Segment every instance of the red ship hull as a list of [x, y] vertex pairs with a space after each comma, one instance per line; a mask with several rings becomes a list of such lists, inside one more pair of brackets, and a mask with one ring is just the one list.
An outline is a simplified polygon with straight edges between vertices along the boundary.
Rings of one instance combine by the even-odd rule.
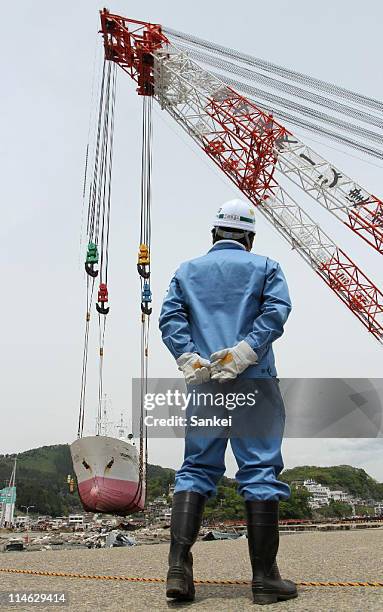
[[96, 476], [78, 484], [78, 489], [81, 501], [84, 507], [88, 511], [109, 513], [128, 514], [139, 511], [144, 509], [145, 497], [145, 492], [140, 483], [110, 478], [106, 478]]

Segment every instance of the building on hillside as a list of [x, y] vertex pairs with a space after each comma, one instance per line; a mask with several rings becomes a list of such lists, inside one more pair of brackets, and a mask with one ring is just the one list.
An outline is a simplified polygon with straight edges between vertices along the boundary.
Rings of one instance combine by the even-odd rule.
[[320, 484], [313, 480], [309, 479], [303, 482], [303, 486], [308, 490], [311, 495], [309, 502], [310, 508], [315, 509], [320, 508], [329, 504], [330, 498], [330, 489]]
[[351, 496], [342, 490], [329, 490], [329, 499], [331, 500], [340, 502], [345, 503], [349, 502]]
[[146, 509], [145, 516], [149, 521], [157, 521], [168, 520], [168, 513], [170, 513], [170, 507], [167, 500], [167, 497], [164, 495], [156, 498], [150, 502], [148, 504]]
[[[344, 503], [352, 506], [353, 512], [355, 515], [355, 506], [368, 506], [375, 507], [377, 506], [377, 502], [373, 500], [356, 497], [340, 489], [333, 490], [311, 479], [306, 479], [299, 485], [306, 488], [311, 495], [309, 502], [310, 507], [313, 509], [317, 509], [330, 504], [331, 501]], [[374, 512], [378, 514], [379, 510]]]

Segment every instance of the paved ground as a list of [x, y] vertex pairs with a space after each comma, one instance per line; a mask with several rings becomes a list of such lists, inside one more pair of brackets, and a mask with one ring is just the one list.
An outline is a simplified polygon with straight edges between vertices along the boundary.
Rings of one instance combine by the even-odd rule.
[[[164, 598], [164, 585], [89, 580], [69, 578], [38, 577], [21, 575], [0, 574], [0, 591], [66, 591], [70, 601], [69, 610], [84, 612], [107, 610], [119, 612], [132, 611], [171, 610], [175, 608], [188, 608], [194, 611], [204, 610], [225, 611], [254, 610], [249, 587], [235, 586], [197, 586], [197, 598], [193, 604], [171, 604]], [[309, 533], [283, 535], [281, 539], [279, 565], [285, 576], [294, 580], [357, 581], [382, 581], [383, 528], [375, 530], [363, 530], [347, 532]], [[40, 570], [155, 577], [165, 577], [168, 545], [159, 544], [120, 549], [79, 550], [20, 553], [4, 553], [0, 555], [0, 567], [26, 568]], [[383, 610], [383, 588], [332, 588], [315, 587], [299, 589], [299, 599], [262, 608], [266, 611], [364, 612]], [[199, 542], [194, 546], [195, 568], [195, 577], [202, 579], [250, 579], [246, 540], [215, 542]], [[18, 606], [17, 610], [32, 610], [31, 606], [27, 607]], [[2, 606], [0, 611], [16, 609], [9, 606]], [[52, 610], [52, 606], [35, 608], [39, 610]]]

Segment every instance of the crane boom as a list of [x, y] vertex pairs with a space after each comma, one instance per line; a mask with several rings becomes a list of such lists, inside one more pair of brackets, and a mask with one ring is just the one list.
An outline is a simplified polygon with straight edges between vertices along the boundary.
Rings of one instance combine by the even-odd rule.
[[301, 187], [314, 199], [338, 218], [378, 251], [383, 254], [383, 202], [372, 195], [341, 171], [299, 140], [296, 136], [289, 137], [279, 144], [279, 152], [276, 163], [279, 170], [296, 184]]
[[[333, 167], [298, 141], [292, 133], [246, 98], [192, 61], [187, 53], [177, 50], [163, 34], [161, 26], [132, 20], [112, 14], [105, 10], [100, 13], [106, 58], [119, 64], [138, 83], [137, 94], [154, 96], [162, 106], [183, 128], [297, 251], [365, 326], [372, 335], [383, 343], [383, 295], [373, 283], [277, 183], [274, 170], [278, 169], [294, 179], [307, 193], [319, 193], [321, 203], [332, 212], [345, 216], [350, 227], [376, 248], [382, 247], [381, 216], [380, 201], [366, 202], [356, 208], [356, 201], [348, 202], [346, 197], [355, 184], [345, 176], [339, 177], [334, 185]], [[314, 165], [305, 158], [313, 156]]]

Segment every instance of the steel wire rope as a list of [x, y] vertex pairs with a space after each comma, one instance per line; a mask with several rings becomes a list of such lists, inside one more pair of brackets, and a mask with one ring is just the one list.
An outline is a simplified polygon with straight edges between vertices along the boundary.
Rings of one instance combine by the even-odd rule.
[[[105, 101], [103, 151], [103, 162], [101, 166], [102, 178], [102, 191], [100, 195], [101, 234], [100, 247], [100, 285], [104, 282], [107, 286], [108, 276], [109, 250], [110, 213], [111, 205], [111, 186], [113, 154], [114, 132], [115, 103], [116, 99], [116, 65], [110, 61], [108, 66], [107, 89]], [[106, 314], [99, 313], [98, 317], [99, 335], [99, 373], [98, 396], [97, 429], [97, 435], [101, 435], [101, 425], [103, 393], [104, 353], [106, 325]]]
[[335, 84], [324, 81], [300, 72], [289, 69], [268, 61], [245, 54], [231, 48], [216, 44], [206, 40], [168, 28], [163, 28], [164, 33], [197, 46], [203, 47], [211, 52], [222, 54], [242, 62], [262, 69], [263, 70], [309, 86], [314, 89], [328, 93], [335, 96], [355, 102], [358, 104], [383, 112], [383, 103], [379, 100], [353, 91]]
[[101, 133], [103, 106], [105, 87], [105, 81], [106, 61], [104, 58], [99, 98], [99, 106], [97, 126], [96, 141], [94, 161], [93, 177], [92, 184], [90, 189], [89, 198], [87, 232], [89, 237], [92, 238], [94, 232], [95, 210], [96, 194], [97, 190], [99, 158]]
[[346, 135], [330, 130], [323, 126], [309, 122], [299, 117], [286, 112], [282, 109], [266, 104], [262, 99], [254, 97], [255, 89], [247, 86], [239, 82], [221, 75], [216, 74], [228, 85], [233, 87], [240, 92], [244, 93], [251, 96], [249, 99], [254, 102], [257, 106], [281, 119], [308, 130], [315, 133], [325, 136], [331, 140], [341, 143], [355, 150], [358, 150], [378, 159], [383, 159], [383, 150], [375, 148], [368, 144], [354, 139]]
[[[96, 63], [97, 51], [99, 50], [98, 37], [97, 34], [95, 41], [95, 46], [93, 60], [90, 101], [90, 109], [88, 122], [87, 141], [85, 152], [84, 174], [83, 181], [81, 215], [80, 237], [79, 244], [79, 269], [80, 266], [83, 244], [84, 213], [88, 183], [88, 170], [92, 128], [93, 120], [93, 112], [96, 83]], [[89, 216], [89, 208], [88, 210], [87, 217]], [[88, 219], [87, 221], [87, 227], [88, 225]], [[98, 72], [98, 77], [100, 76]]]
[[[101, 284], [104, 275], [107, 279], [110, 217], [112, 157], [113, 147], [114, 117], [116, 78], [116, 67], [107, 64], [104, 59], [100, 91], [96, 142], [94, 156], [93, 180], [89, 192], [88, 219], [87, 227], [88, 239], [98, 245], [99, 240], [100, 218], [101, 220], [101, 251], [99, 275]], [[85, 413], [87, 373], [91, 308], [94, 294], [95, 278], [90, 279], [87, 275], [86, 321], [84, 339], [78, 430], [78, 437], [83, 436]], [[106, 317], [102, 326], [99, 314], [99, 338], [100, 350], [99, 373], [99, 397], [98, 418], [100, 415], [100, 394], [103, 388], [103, 357]]]
[[282, 119], [300, 127], [320, 135], [324, 135], [331, 140], [341, 143], [351, 148], [362, 152], [372, 157], [382, 160], [383, 158], [383, 150], [377, 149], [366, 144], [341, 134], [334, 132], [316, 124], [305, 121], [282, 110], [267, 106], [259, 100], [253, 98], [252, 101], [259, 107]]
[[257, 81], [268, 87], [282, 91], [294, 97], [300, 98], [311, 102], [316, 105], [325, 107], [368, 124], [383, 129], [383, 119], [357, 108], [351, 107], [332, 99], [320, 95], [320, 94], [306, 90], [286, 82], [282, 81], [228, 61], [191, 48], [186, 45], [177, 45], [177, 49], [187, 52], [190, 56], [196, 60], [232, 73], [236, 75], [240, 75], [250, 81]]
[[[143, 96], [142, 111], [142, 137], [141, 160], [141, 178], [140, 195], [141, 199], [140, 218], [140, 244], [147, 246], [150, 257], [151, 239], [151, 177], [152, 155], [152, 96]], [[131, 500], [127, 509], [133, 508], [141, 500], [144, 482], [146, 487], [148, 450], [147, 441], [147, 429], [144, 425], [144, 400], [147, 390], [148, 368], [148, 353], [150, 316], [141, 312], [140, 366], [139, 431], [139, 477], [135, 493]], [[145, 282], [140, 274], [140, 280], [141, 296]], [[150, 262], [149, 264], [149, 279], [150, 277]]]
[[114, 70], [113, 75], [112, 93], [111, 108], [110, 142], [109, 156], [108, 177], [108, 190], [107, 207], [106, 230], [106, 235], [105, 239], [106, 243], [105, 264], [105, 282], [108, 282], [109, 252], [110, 219], [111, 207], [112, 179], [113, 158], [114, 136], [115, 111], [117, 80], [117, 67], [115, 63], [113, 66]]
[[98, 395], [97, 427], [96, 429], [97, 435], [101, 435], [102, 402], [103, 394], [103, 379], [104, 351], [104, 347], [106, 324], [106, 316], [100, 314], [98, 315], [99, 323], [99, 372]]
[[352, 134], [358, 135], [374, 142], [383, 144], [383, 135], [368, 129], [359, 126], [322, 112], [316, 109], [311, 108], [298, 103], [296, 101], [287, 99], [258, 88], [253, 87], [243, 81], [239, 81], [231, 78], [224, 74], [217, 73], [212, 71], [211, 74], [222, 80], [228, 85], [240, 90], [250, 95], [259, 97], [269, 102], [282, 106], [282, 108], [292, 110], [306, 116], [334, 126]]
[[[143, 111], [141, 173], [141, 219], [140, 238], [141, 244], [146, 244], [148, 248], [148, 252], [151, 259], [151, 203], [152, 199], [151, 192], [152, 162], [152, 141], [153, 137], [152, 124], [152, 114], [153, 100], [152, 96], [144, 96], [143, 103]], [[150, 315], [142, 313], [141, 318], [142, 323], [141, 330], [141, 364], [140, 387], [140, 444], [139, 467], [139, 478], [142, 488], [144, 480], [146, 487], [147, 473], [148, 445], [147, 442], [147, 428], [144, 423], [144, 401], [148, 386], [148, 369], [149, 349]], [[145, 281], [140, 277], [141, 293], [143, 290]], [[149, 280], [150, 278], [150, 263], [149, 265]]]
[[[77, 437], [82, 437], [83, 433], [85, 414], [86, 395], [87, 373], [89, 346], [89, 335], [91, 307], [93, 299], [95, 278], [90, 279], [87, 275], [86, 290], [86, 319], [84, 337], [81, 382], [78, 426]], [[94, 206], [97, 181], [98, 181], [98, 164], [102, 118], [102, 114], [105, 88], [105, 59], [104, 61], [100, 88], [96, 143], [94, 154], [93, 179], [89, 189], [87, 221], [87, 229], [88, 239], [92, 241], [94, 226], [94, 217], [95, 211]], [[83, 200], [85, 199], [88, 167], [89, 143], [90, 126], [92, 111], [91, 109], [88, 131], [88, 140], [86, 154], [86, 160], [84, 172], [83, 189]], [[93, 72], [92, 95], [92, 102], [94, 91], [94, 74]]]
[[[329, 130], [324, 127], [313, 124], [293, 115], [289, 114], [282, 110], [274, 111], [280, 118], [316, 133], [324, 135], [333, 140], [341, 143], [379, 159], [383, 159], [383, 151], [375, 148], [369, 145], [346, 136]], [[191, 52], [190, 56], [199, 61], [205, 62], [223, 70], [236, 73], [234, 69], [234, 65], [229, 62], [225, 62], [215, 58], [205, 58], [205, 54]], [[241, 87], [241, 90], [248, 92], [251, 86], [246, 84], [235, 81], [237, 87]], [[266, 108], [265, 105], [257, 100], [253, 99], [256, 104], [269, 111], [273, 111], [271, 107]], [[225, 75], [215, 73], [222, 81], [229, 80]], [[261, 76], [261, 80], [270, 78]], [[248, 72], [248, 68], [243, 70]], [[371, 134], [370, 130], [367, 134]], [[361, 132], [364, 129], [360, 128]]]
[[77, 433], [78, 437], [82, 437], [83, 433], [85, 413], [86, 392], [87, 376], [87, 370], [89, 346], [89, 335], [90, 315], [90, 311], [93, 297], [94, 285], [94, 278], [91, 282], [91, 289], [89, 292], [89, 287], [90, 281], [88, 276], [87, 279], [87, 299], [86, 320], [84, 340], [81, 381], [80, 404], [78, 427], [78, 431]]
[[100, 173], [98, 185], [96, 210], [95, 229], [95, 234], [98, 240], [101, 224], [100, 253], [100, 284], [103, 280], [104, 262], [104, 237], [105, 217], [108, 185], [107, 181], [108, 173], [109, 152], [110, 138], [110, 109], [111, 91], [110, 87], [111, 83], [111, 75], [112, 67], [110, 61], [108, 65], [107, 80], [103, 121], [101, 163]]
[[294, 134], [299, 137], [309, 140], [315, 143], [346, 156], [357, 160], [363, 163], [371, 166], [376, 168], [383, 169], [382, 164], [375, 163], [372, 161], [363, 157], [354, 154], [347, 150], [330, 145], [326, 140], [319, 140], [310, 136], [305, 133], [300, 133], [299, 131], [295, 131]]

